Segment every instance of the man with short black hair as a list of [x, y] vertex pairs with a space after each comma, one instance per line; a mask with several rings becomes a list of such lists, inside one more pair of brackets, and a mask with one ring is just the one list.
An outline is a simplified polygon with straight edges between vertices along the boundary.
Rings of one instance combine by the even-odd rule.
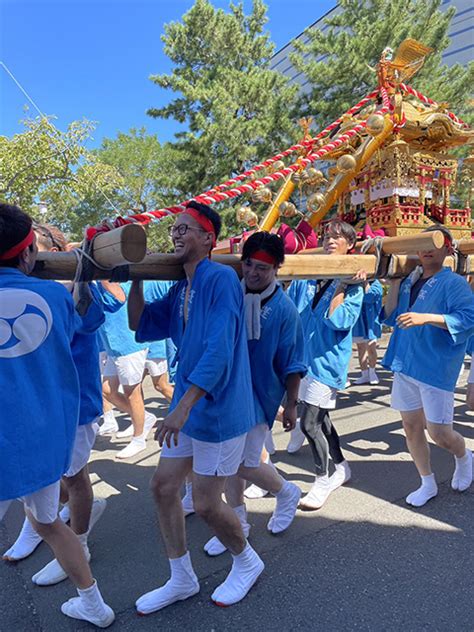
[[[267, 526], [273, 535], [285, 531], [293, 521], [301, 494], [300, 489], [294, 484], [284, 479], [271, 464], [261, 463], [261, 456], [267, 434], [271, 430], [279, 406], [286, 393], [282, 419], [286, 431], [292, 430], [296, 424], [298, 394], [301, 378], [306, 372], [303, 332], [300, 318], [296, 308], [276, 281], [278, 270], [284, 260], [284, 241], [278, 236], [261, 230], [250, 236], [245, 242], [242, 253], [242, 288], [244, 292], [247, 334], [256, 417], [256, 425], [248, 432], [241, 464], [236, 476], [229, 478], [226, 488], [226, 499], [238, 516], [245, 534], [250, 531], [244, 501], [245, 479], [276, 496], [276, 508]], [[215, 536], [205, 544], [204, 550], [211, 556], [222, 554], [227, 547]]]
[[395, 373], [392, 390], [392, 407], [400, 412], [409, 450], [421, 479], [421, 486], [407, 496], [406, 503], [419, 508], [437, 495], [438, 487], [431, 468], [429, 447], [425, 431], [437, 445], [449, 451], [455, 457], [455, 468], [451, 483], [452, 489], [462, 492], [471, 486], [473, 475], [472, 452], [467, 449], [463, 437], [453, 429], [454, 389], [464, 358], [468, 340], [474, 331], [474, 300], [471, 289], [465, 279], [443, 266], [445, 257], [453, 252], [453, 240], [448, 228], [435, 224], [426, 231], [441, 230], [446, 238], [442, 248], [417, 253], [422, 265], [405, 279], [393, 279], [382, 314], [386, 324], [395, 327], [382, 364]]
[[[291, 443], [301, 446], [305, 436], [309, 442], [313, 456], [316, 473], [315, 481], [310, 491], [300, 502], [300, 508], [308, 510], [315, 510], [323, 506], [332, 491], [350, 480], [351, 473], [349, 465], [341, 450], [339, 437], [329, 412], [336, 407], [337, 391], [345, 388], [348, 367], [352, 351], [352, 330], [360, 314], [363, 298], [363, 288], [366, 278], [365, 272], [360, 271], [351, 280], [321, 280], [316, 284], [306, 281], [296, 281], [291, 291], [304, 297], [301, 315], [305, 339], [308, 373], [302, 381], [299, 394], [302, 409], [300, 427], [293, 432]], [[346, 255], [355, 244], [356, 234], [352, 226], [339, 220], [333, 220], [325, 226], [323, 245], [326, 255]], [[329, 456], [334, 463], [335, 471], [329, 478]], [[307, 285], [309, 285], [314, 297], [309, 300]]]
[[177, 260], [183, 264], [186, 279], [175, 284], [161, 300], [145, 305], [141, 283], [132, 283], [128, 304], [130, 326], [139, 341], [149, 341], [171, 337], [177, 348], [178, 364], [175, 389], [168, 415], [159, 426], [156, 436], [163, 447], [158, 466], [152, 480], [152, 488], [157, 506], [161, 530], [171, 569], [171, 578], [165, 585], [140, 597], [136, 603], [139, 613], [148, 614], [196, 594], [200, 589], [186, 546], [184, 518], [180, 492], [186, 477], [193, 471], [194, 509], [209, 525], [232, 554], [233, 562], [231, 571], [226, 579], [214, 592], [211, 599], [218, 605], [229, 606], [243, 599], [264, 569], [263, 562], [247, 541], [237, 516], [222, 500], [226, 479], [236, 473], [240, 465], [247, 433], [255, 422], [250, 369], [245, 328], [243, 296], [238, 277], [232, 269], [210, 261], [210, 253], [216, 242], [221, 223], [220, 217], [210, 207], [192, 201], [178, 217], [171, 231]]

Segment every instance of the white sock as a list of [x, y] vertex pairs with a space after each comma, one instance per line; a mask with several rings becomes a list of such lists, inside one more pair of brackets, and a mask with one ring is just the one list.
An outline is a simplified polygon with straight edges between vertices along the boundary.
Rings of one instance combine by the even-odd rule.
[[471, 450], [466, 450], [464, 456], [459, 458], [455, 456], [455, 469], [452, 480], [452, 488], [458, 491], [466, 491], [471, 485], [473, 478], [473, 456]]
[[27, 517], [25, 517], [22, 528], [15, 542], [3, 555], [3, 559], [10, 561], [14, 561], [23, 559], [29, 556], [37, 547], [42, 542], [42, 538], [36, 532]]
[[409, 504], [416, 507], [420, 507], [426, 504], [429, 500], [437, 495], [438, 489], [434, 474], [425, 476], [421, 476], [421, 486], [416, 490], [407, 496], [406, 501]]
[[248, 542], [245, 548], [239, 555], [232, 555], [233, 559], [232, 569], [226, 579], [212, 594], [211, 598], [217, 605], [228, 606], [236, 603], [240, 601], [244, 598], [256, 581], [264, 569], [264, 563]]
[[110, 607], [105, 603], [99, 590], [95, 579], [93, 585], [86, 589], [77, 589], [79, 597], [73, 598], [64, 603], [61, 608], [63, 614], [76, 619], [87, 621], [99, 627], [104, 628], [109, 626], [114, 621], [115, 617], [114, 613]]
[[103, 416], [104, 424], [112, 424], [116, 421], [115, 416], [113, 409], [107, 411], [103, 413]]
[[198, 593], [200, 589], [199, 583], [192, 567], [189, 551], [185, 555], [179, 558], [169, 560], [171, 573], [171, 578], [161, 587], [145, 594], [137, 600], [136, 605], [139, 614], [150, 614], [178, 601], [186, 599]]
[[280, 533], [287, 529], [292, 522], [295, 516], [297, 507], [301, 497], [301, 490], [294, 484], [284, 480], [281, 490], [275, 495], [276, 499], [276, 507], [267, 525], [268, 530], [275, 534]]

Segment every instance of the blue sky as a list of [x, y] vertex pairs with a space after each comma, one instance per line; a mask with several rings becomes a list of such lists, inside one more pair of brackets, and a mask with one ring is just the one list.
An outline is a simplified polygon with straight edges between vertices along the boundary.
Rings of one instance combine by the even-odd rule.
[[[162, 49], [161, 35], [165, 23], [178, 20], [194, 4], [193, 0], [58, 0], [48, 2], [40, 0], [0, 0], [0, 60], [4, 62], [43, 112], [57, 116], [56, 125], [63, 130], [69, 122], [85, 117], [98, 123], [90, 146], [97, 146], [104, 137], [114, 137], [118, 131], [127, 131], [132, 127], [146, 126], [148, 133], [156, 133], [161, 141], [171, 140], [178, 127], [174, 122], [150, 118], [146, 114], [147, 108], [165, 105], [172, 96], [156, 86], [147, 78], [151, 75], [167, 72], [172, 68]], [[336, 4], [325, 0], [267, 0], [269, 21], [267, 26], [277, 50]], [[19, 120], [24, 116], [25, 97], [0, 66], [0, 134], [10, 136], [22, 130]], [[215, 7], [228, 8], [229, 0], [212, 0]], [[251, 0], [243, 0], [246, 11], [251, 9]]]

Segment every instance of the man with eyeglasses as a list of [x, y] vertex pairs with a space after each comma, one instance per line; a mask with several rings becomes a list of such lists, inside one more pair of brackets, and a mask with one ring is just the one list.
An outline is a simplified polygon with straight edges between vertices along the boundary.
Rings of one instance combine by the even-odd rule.
[[163, 448], [158, 466], [152, 480], [152, 488], [158, 511], [160, 526], [171, 569], [171, 578], [165, 585], [140, 597], [136, 604], [139, 613], [148, 614], [198, 593], [200, 588], [187, 551], [184, 520], [180, 491], [186, 477], [193, 471], [194, 509], [208, 524], [233, 557], [232, 569], [226, 579], [211, 595], [216, 605], [229, 606], [243, 599], [264, 569], [263, 562], [247, 541], [238, 518], [231, 508], [221, 500], [227, 477], [236, 474], [241, 462], [247, 433], [255, 423], [255, 416], [245, 323], [243, 293], [237, 276], [231, 268], [210, 261], [210, 253], [215, 244], [221, 225], [220, 216], [209, 207], [192, 201], [178, 217], [171, 233], [177, 260], [182, 263], [187, 278], [175, 284], [163, 299], [145, 305], [140, 281], [132, 284], [128, 304], [130, 328], [135, 330], [137, 341], [147, 341], [171, 337], [177, 348], [178, 365], [175, 390], [169, 414], [159, 426], [156, 436]]

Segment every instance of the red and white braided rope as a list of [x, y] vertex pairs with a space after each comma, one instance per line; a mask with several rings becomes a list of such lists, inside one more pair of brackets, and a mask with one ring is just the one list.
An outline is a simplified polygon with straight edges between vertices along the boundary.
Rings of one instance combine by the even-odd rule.
[[312, 138], [294, 145], [286, 150], [266, 160], [262, 163], [251, 168], [235, 177], [230, 179], [223, 183], [203, 193], [202, 195], [209, 195], [227, 188], [253, 175], [259, 171], [270, 166], [274, 163], [286, 157], [296, 151], [309, 148], [318, 140], [322, 138], [335, 129], [342, 121], [345, 116], [354, 114], [372, 100], [379, 94], [379, 90], [374, 90], [355, 105], [348, 110], [345, 114], [337, 119]]
[[[318, 159], [320, 159], [364, 130], [367, 122], [363, 121], [345, 132], [316, 151], [309, 154], [300, 160], [298, 164], [293, 164], [278, 171], [251, 182], [240, 185], [227, 191], [218, 190], [247, 176], [242, 174], [213, 189], [192, 198], [196, 201], [207, 204], [211, 204], [234, 198], [246, 193], [250, 193], [261, 186], [277, 181], [288, 176]], [[167, 216], [180, 213], [185, 210], [187, 203], [191, 200], [188, 200], [179, 205], [168, 207], [126, 217], [119, 217], [114, 220], [107, 220], [95, 227], [89, 228], [86, 234], [90, 240], [97, 232], [108, 230], [112, 227], [116, 228], [131, 223], [147, 224], [154, 220], [160, 220]], [[312, 145], [315, 141], [334, 129], [341, 123], [344, 117], [340, 117], [311, 140], [294, 146], [248, 171], [247, 174], [257, 171], [287, 155], [298, 148]], [[381, 89], [373, 92], [350, 109], [346, 114], [353, 113], [362, 107], [380, 93], [383, 104], [381, 109], [377, 110], [377, 114], [385, 114], [391, 110], [392, 106], [386, 90], [382, 87]]]
[[[439, 108], [439, 104], [430, 98], [424, 95], [412, 87], [407, 85], [403, 83], [398, 84], [402, 90], [406, 93], [413, 95], [421, 101], [426, 104], [432, 105]], [[461, 119], [451, 112], [447, 112], [447, 115], [456, 123], [467, 128], [469, 126]]]

